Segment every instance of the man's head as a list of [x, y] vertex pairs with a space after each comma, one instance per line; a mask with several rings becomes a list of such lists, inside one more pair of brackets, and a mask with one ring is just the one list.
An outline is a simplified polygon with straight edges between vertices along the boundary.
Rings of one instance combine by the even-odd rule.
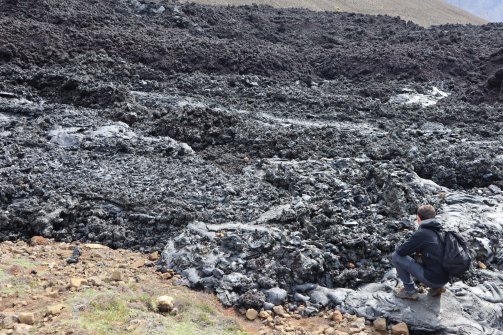
[[423, 205], [419, 207], [417, 212], [419, 224], [421, 221], [430, 219], [435, 218], [436, 214], [436, 212], [433, 206], [429, 205]]

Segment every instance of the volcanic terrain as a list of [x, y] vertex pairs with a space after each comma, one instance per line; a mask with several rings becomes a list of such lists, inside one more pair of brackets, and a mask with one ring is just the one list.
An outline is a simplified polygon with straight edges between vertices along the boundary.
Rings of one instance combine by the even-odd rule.
[[[93, 242], [140, 251], [163, 251], [158, 270], [174, 269], [184, 277], [182, 284], [214, 292], [225, 305], [261, 309], [284, 303], [293, 310], [302, 306], [305, 316], [327, 307], [335, 307], [373, 319], [382, 315], [393, 321], [407, 321], [413, 330], [499, 334], [502, 326], [503, 286], [503, 145], [503, 24], [434, 26], [428, 29], [393, 17], [255, 6], [229, 7], [129, 0], [36, 0], [0, 0], [0, 240], [18, 240], [40, 235], [63, 242]], [[447, 227], [460, 231], [467, 238], [474, 255], [474, 268], [463, 278], [453, 280], [440, 311], [422, 299], [415, 308], [392, 299], [391, 289], [398, 284], [389, 259], [396, 245], [415, 229], [415, 209], [422, 203], [433, 203]]]
[[352, 12], [365, 14], [399, 16], [405, 20], [410, 20], [420, 25], [427, 26], [451, 23], [468, 24], [482, 24], [487, 23], [487, 21], [465, 11], [458, 7], [450, 5], [443, 0], [375, 0], [202, 0], [188, 1], [183, 2], [194, 2], [203, 4], [222, 5], [250, 5], [254, 4], [263, 5], [269, 5], [281, 8], [305, 8], [318, 11], [335, 11]]

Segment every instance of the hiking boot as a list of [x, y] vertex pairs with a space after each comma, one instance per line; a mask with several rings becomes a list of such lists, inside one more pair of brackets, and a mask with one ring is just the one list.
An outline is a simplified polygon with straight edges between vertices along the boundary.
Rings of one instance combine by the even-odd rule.
[[405, 289], [406, 288], [402, 287], [400, 288], [395, 290], [394, 293], [395, 296], [401, 299], [416, 300], [418, 300], [419, 296], [416, 289], [410, 291]]
[[428, 296], [434, 297], [438, 297], [442, 295], [441, 294], [445, 292], [447, 290], [443, 287], [439, 287], [441, 288], [430, 288], [428, 292]]

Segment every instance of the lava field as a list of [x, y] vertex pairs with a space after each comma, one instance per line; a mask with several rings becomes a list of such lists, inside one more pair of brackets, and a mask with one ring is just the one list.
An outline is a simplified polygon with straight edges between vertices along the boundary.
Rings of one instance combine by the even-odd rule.
[[[0, 0], [0, 240], [18, 240], [40, 235], [62, 241], [99, 242], [113, 247], [144, 251], [163, 250], [159, 270], [174, 269], [185, 276], [182, 284], [215, 292], [224, 305], [260, 308], [282, 303], [292, 310], [303, 304], [307, 316], [329, 305], [372, 318], [379, 316], [408, 321], [413, 330], [466, 334], [502, 334], [503, 320], [503, 24], [434, 26], [428, 29], [393, 17], [274, 8], [263, 6], [219, 7], [163, 1], [93, 0]], [[415, 229], [415, 209], [426, 202], [435, 205], [447, 227], [460, 231], [468, 240], [475, 256], [473, 270], [452, 282], [445, 302], [449, 317], [438, 319], [427, 305], [397, 312], [389, 289], [398, 283], [389, 260], [394, 248]], [[479, 261], [488, 267], [480, 270]]]

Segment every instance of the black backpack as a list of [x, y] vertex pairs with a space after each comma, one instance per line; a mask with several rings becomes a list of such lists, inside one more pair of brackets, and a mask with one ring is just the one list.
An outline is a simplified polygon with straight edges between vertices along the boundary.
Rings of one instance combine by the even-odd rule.
[[472, 260], [467, 244], [463, 237], [458, 232], [452, 231], [444, 231], [443, 238], [440, 236], [440, 232], [436, 230], [433, 230], [437, 235], [443, 245], [443, 249], [439, 261], [442, 265], [443, 269], [451, 276], [459, 277], [469, 270]]

